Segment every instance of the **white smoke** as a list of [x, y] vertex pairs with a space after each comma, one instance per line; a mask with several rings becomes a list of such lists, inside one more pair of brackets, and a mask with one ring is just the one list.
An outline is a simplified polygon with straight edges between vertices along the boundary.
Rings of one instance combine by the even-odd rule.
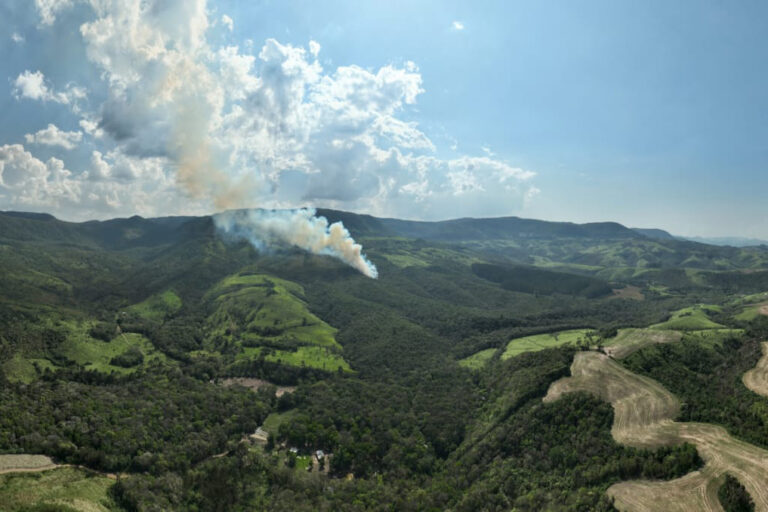
[[278, 243], [285, 243], [316, 254], [329, 255], [339, 259], [368, 277], [376, 279], [379, 274], [374, 264], [370, 262], [362, 252], [362, 246], [354, 241], [349, 232], [340, 221], [330, 224], [325, 217], [318, 217], [312, 207], [293, 210], [244, 210], [230, 211], [214, 215], [214, 222], [217, 228], [230, 235], [245, 239], [258, 248]]

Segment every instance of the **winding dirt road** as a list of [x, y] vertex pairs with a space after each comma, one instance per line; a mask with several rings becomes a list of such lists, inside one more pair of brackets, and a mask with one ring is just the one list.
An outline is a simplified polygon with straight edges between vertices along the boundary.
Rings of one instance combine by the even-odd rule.
[[611, 403], [615, 414], [611, 433], [617, 442], [630, 446], [649, 448], [687, 442], [695, 445], [705, 463], [704, 469], [670, 481], [634, 481], [618, 483], [608, 489], [608, 494], [614, 498], [618, 510], [630, 512], [695, 511], [723, 511], [715, 495], [725, 473], [731, 473], [743, 484], [753, 499], [757, 511], [768, 512], [768, 451], [733, 438], [722, 427], [699, 423], [682, 423], [673, 421], [679, 410], [679, 403], [675, 396], [655, 381], [632, 373], [606, 355], [595, 352], [581, 352], [576, 355], [571, 368], [572, 376], [552, 383], [544, 401], [554, 401], [567, 392], [585, 391]]

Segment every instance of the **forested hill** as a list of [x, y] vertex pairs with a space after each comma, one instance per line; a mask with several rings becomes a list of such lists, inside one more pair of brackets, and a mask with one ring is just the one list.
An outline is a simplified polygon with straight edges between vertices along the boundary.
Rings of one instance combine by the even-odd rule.
[[[511, 217], [480, 219], [459, 219], [435, 222], [412, 221], [374, 217], [369, 215], [319, 208], [318, 213], [332, 222], [342, 221], [356, 239], [364, 243], [365, 250], [374, 254], [381, 251], [395, 258], [402, 256], [425, 262], [418, 254], [418, 243], [425, 242], [450, 245], [484, 253], [486, 257], [511, 261], [518, 264], [552, 267], [556, 270], [592, 274], [610, 281], [634, 279], [671, 268], [716, 271], [736, 271], [768, 268], [768, 247], [724, 247], [658, 236], [659, 230], [640, 230], [627, 228], [617, 223], [598, 223], [580, 224], [534, 220]], [[48, 214], [16, 212], [0, 212], [0, 241], [55, 243], [111, 250], [159, 248], [216, 235], [211, 217], [165, 217], [148, 219], [137, 216], [100, 221], [77, 223], [61, 221]], [[705, 280], [679, 274], [663, 278], [686, 284], [702, 284]]]
[[[281, 246], [262, 252], [248, 243], [219, 236], [211, 217], [128, 218], [70, 224], [45, 214], [0, 212], [0, 464], [6, 454], [43, 454], [58, 462], [121, 475], [118, 482], [72, 467], [52, 470], [43, 477], [0, 473], [0, 505], [39, 492], [49, 500], [57, 477], [75, 479], [65, 486], [78, 499], [114, 510], [457, 510], [612, 510], [603, 492], [616, 481], [640, 478], [672, 478], [696, 469], [700, 462], [689, 446], [657, 451], [624, 449], [611, 440], [612, 407], [581, 394], [551, 405], [540, 402], [550, 383], [566, 375], [575, 351], [627, 327], [710, 330], [718, 336], [742, 332], [768, 301], [768, 258], [765, 250], [724, 248], [674, 240], [653, 240], [617, 224], [566, 224], [510, 218], [417, 223], [321, 209], [330, 221], [342, 220], [380, 272], [373, 280], [336, 259]], [[77, 488], [100, 481], [102, 494], [84, 495]], [[61, 510], [57, 502], [50, 509], [12, 505], [9, 510]], [[320, 464], [317, 449], [333, 455]]]
[[[617, 239], [646, 238], [642, 234], [613, 222], [579, 224], [563, 222], [553, 222], [513, 217], [489, 218], [482, 219], [466, 218], [433, 222], [392, 219], [335, 210], [320, 209], [316, 212], [331, 222], [342, 221], [354, 236], [396, 236], [416, 239], [453, 241], [527, 238], [536, 239], [570, 238], [593, 239]], [[107, 246], [123, 246], [128, 239], [133, 244], [147, 244], [173, 241], [167, 236], [174, 236], [182, 225], [195, 221], [199, 223], [208, 217], [164, 217], [147, 219], [137, 216], [100, 221], [77, 223], [62, 221], [48, 214], [9, 211], [0, 213], [0, 237], [12, 239], [81, 242], [92, 242]]]
[[452, 241], [525, 238], [541, 239], [564, 238], [619, 239], [639, 238], [643, 236], [617, 223], [610, 222], [579, 224], [564, 222], [554, 222], [514, 217], [484, 218], [465, 218], [433, 222], [404, 220], [388, 218], [378, 218], [367, 215], [354, 214], [334, 210], [321, 209], [317, 212], [332, 221], [341, 220], [352, 232], [372, 236], [383, 235], [430, 240], [439, 240]]

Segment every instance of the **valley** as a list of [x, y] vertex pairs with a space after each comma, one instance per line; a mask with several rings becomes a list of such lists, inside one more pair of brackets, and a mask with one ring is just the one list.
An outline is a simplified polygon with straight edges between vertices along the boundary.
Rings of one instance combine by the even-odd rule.
[[[336, 259], [279, 246], [260, 252], [247, 242], [224, 239], [209, 218], [125, 219], [79, 224], [24, 213], [0, 213], [0, 307], [0, 378], [6, 391], [0, 399], [0, 453], [48, 456], [55, 466], [44, 472], [3, 474], [5, 497], [16, 511], [35, 504], [81, 510], [388, 510], [654, 510], [671, 501], [716, 510], [725, 475], [733, 474], [760, 508], [766, 503], [751, 481], [766, 477], [760, 457], [768, 447], [768, 398], [746, 389], [760, 389], [766, 377], [760, 342], [768, 338], [768, 317], [759, 313], [768, 284], [768, 252], [757, 248], [740, 249], [649, 238], [616, 224], [579, 225], [510, 218], [424, 223], [399, 221], [325, 210], [329, 220], [343, 220], [378, 269], [379, 279], [370, 279]], [[660, 492], [669, 499], [654, 503], [647, 498]]]

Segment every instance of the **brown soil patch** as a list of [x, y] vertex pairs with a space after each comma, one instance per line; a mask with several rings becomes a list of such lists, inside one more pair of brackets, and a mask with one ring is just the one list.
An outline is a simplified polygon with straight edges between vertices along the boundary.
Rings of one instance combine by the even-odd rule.
[[276, 395], [278, 398], [287, 393], [293, 393], [297, 387], [293, 386], [280, 386], [264, 380], [253, 378], [246, 378], [237, 377], [233, 378], [226, 378], [221, 381], [221, 385], [228, 386], [239, 385], [250, 389], [257, 392], [259, 389], [272, 386], [276, 388]]
[[762, 347], [763, 355], [755, 367], [744, 374], [742, 380], [745, 386], [752, 391], [763, 396], [768, 397], [768, 341], [761, 344]]
[[619, 331], [616, 337], [608, 340], [604, 346], [604, 352], [610, 356], [617, 359], [622, 359], [639, 350], [647, 346], [655, 344], [677, 342], [682, 339], [682, 332], [671, 330], [649, 329], [627, 328]]
[[644, 295], [639, 287], [630, 285], [620, 289], [613, 289], [613, 298], [620, 298], [636, 300], [644, 300]]
[[768, 451], [733, 438], [722, 427], [699, 423], [681, 423], [673, 421], [679, 410], [679, 401], [659, 383], [631, 372], [607, 356], [593, 352], [576, 353], [571, 369], [572, 377], [562, 379], [552, 384], [544, 401], [553, 401], [567, 392], [587, 391], [611, 403], [615, 412], [612, 435], [616, 441], [625, 445], [650, 448], [686, 442], [694, 444], [705, 463], [702, 470], [671, 481], [638, 481], [615, 484], [606, 492], [615, 499], [615, 506], [622, 511], [723, 511], [715, 495], [723, 474], [727, 472], [735, 476], [745, 487], [755, 503], [755, 510], [768, 512]]

